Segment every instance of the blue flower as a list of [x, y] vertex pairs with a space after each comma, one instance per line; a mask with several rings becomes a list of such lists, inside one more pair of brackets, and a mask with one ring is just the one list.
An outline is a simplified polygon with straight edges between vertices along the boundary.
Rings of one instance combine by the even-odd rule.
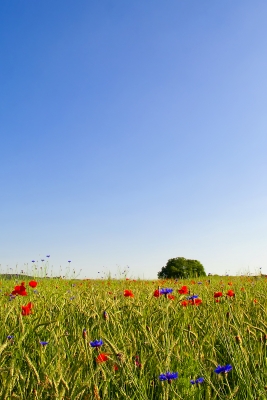
[[161, 374], [159, 377], [160, 381], [166, 381], [167, 379], [168, 383], [171, 383], [171, 380], [179, 378], [178, 377], [178, 373], [176, 372], [166, 372], [166, 374]]
[[103, 341], [100, 339], [99, 341], [97, 340], [90, 342], [90, 346], [93, 347], [99, 347], [103, 345]]
[[14, 339], [14, 336], [13, 335], [9, 335], [8, 334], [7, 339], [10, 340]]
[[38, 342], [44, 347], [45, 346], [50, 342], [43, 341]]
[[194, 295], [187, 297], [187, 300], [193, 300], [199, 297], [198, 295]]
[[169, 288], [164, 288], [160, 289], [160, 294], [165, 295], [166, 295], [173, 292], [173, 289]]
[[202, 377], [199, 378], [195, 380], [190, 380], [190, 382], [192, 385], [196, 384], [200, 384], [204, 382], [204, 378]]
[[232, 366], [229, 364], [228, 364], [224, 366], [217, 365], [219, 366], [213, 371], [218, 374], [223, 373], [227, 373], [232, 370]]

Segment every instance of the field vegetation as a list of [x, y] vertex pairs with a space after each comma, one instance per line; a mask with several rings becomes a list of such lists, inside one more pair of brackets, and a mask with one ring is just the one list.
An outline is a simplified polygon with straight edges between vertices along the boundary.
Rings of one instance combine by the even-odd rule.
[[102, 280], [26, 279], [23, 285], [20, 280], [1, 278], [0, 399], [18, 399], [22, 400], [39, 399], [99, 400], [118, 399], [141, 400], [204, 399], [267, 399], [267, 393], [267, 302], [266, 298], [267, 280], [264, 276], [254, 277], [204, 277], [197, 280], [164, 280], [146, 281], [126, 279], [118, 280], [108, 279]]

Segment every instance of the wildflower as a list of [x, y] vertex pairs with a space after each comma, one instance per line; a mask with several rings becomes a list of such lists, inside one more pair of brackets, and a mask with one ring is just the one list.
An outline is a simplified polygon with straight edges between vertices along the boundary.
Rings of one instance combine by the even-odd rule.
[[184, 307], [188, 306], [188, 301], [187, 300], [183, 300], [181, 303], [182, 306]]
[[228, 364], [224, 366], [217, 365], [219, 366], [213, 371], [218, 374], [223, 373], [227, 373], [232, 370], [232, 366], [229, 364]]
[[202, 284], [202, 282], [197, 282], [198, 284]]
[[108, 315], [106, 311], [103, 312], [103, 317], [104, 319], [108, 319]]
[[160, 297], [161, 294], [159, 290], [158, 289], [154, 291], [153, 296], [156, 297]]
[[99, 341], [97, 340], [90, 342], [90, 346], [92, 347], [96, 347], [97, 348], [102, 346], [103, 345], [103, 341], [100, 339]]
[[190, 382], [192, 385], [196, 384], [200, 384], [204, 382], [204, 378], [202, 377], [199, 378], [195, 380], [190, 380]]
[[135, 357], [135, 365], [140, 368], [142, 367], [142, 365], [139, 360], [139, 356], [137, 354]]
[[96, 362], [99, 363], [100, 363], [104, 362], [108, 360], [108, 358], [107, 354], [103, 353], [100, 353], [96, 358]]
[[178, 290], [179, 294], [188, 294], [189, 292], [188, 287], [186, 286], [182, 286], [181, 289]]
[[132, 297], [133, 299], [134, 295], [131, 290], [124, 290], [124, 297]]
[[8, 335], [7, 338], [9, 340], [13, 340], [14, 338], [14, 336], [12, 335]]
[[168, 383], [171, 383], [171, 380], [179, 378], [178, 377], [178, 373], [176, 372], [166, 372], [166, 374], [161, 374], [159, 377], [159, 379], [162, 381], [166, 381], [167, 379]]
[[229, 291], [225, 294], [230, 297], [235, 297], [235, 294], [233, 290], [227, 290]]
[[21, 285], [15, 286], [14, 290], [12, 291], [12, 295], [17, 295], [26, 296], [27, 294], [25, 284], [26, 283], [22, 282]]
[[29, 285], [31, 288], [35, 288], [37, 286], [37, 282], [35, 281], [31, 281], [30, 280]]
[[232, 282], [228, 282], [228, 285], [231, 286], [234, 284]]
[[245, 288], [243, 287], [242, 286], [241, 291], [245, 291]]
[[187, 300], [191, 300], [191, 301], [198, 298], [198, 295], [193, 295], [188, 297], [187, 296]]
[[113, 367], [113, 369], [115, 372], [119, 370], [119, 368], [117, 364], [114, 364]]
[[197, 306], [201, 304], [202, 302], [202, 300], [198, 298], [194, 300], [190, 300], [189, 303], [192, 305], [196, 305]]
[[31, 310], [33, 306], [31, 302], [29, 302], [26, 306], [22, 306], [22, 314], [23, 316], [30, 315], [32, 313]]
[[160, 288], [160, 293], [161, 295], [165, 295], [169, 294], [173, 292], [173, 289], [169, 288], [162, 288], [161, 290]]
[[170, 295], [167, 296], [169, 300], [174, 300], [175, 298], [175, 296], [173, 295], [168, 294]]
[[215, 292], [214, 294], [214, 298], [218, 298], [223, 296], [223, 293], [221, 292]]
[[39, 341], [40, 345], [44, 347], [45, 346], [50, 342], [43, 341]]
[[259, 300], [255, 299], [253, 301], [255, 304], [259, 302], [257, 301]]
[[85, 328], [84, 327], [82, 334], [84, 339], [85, 337], [86, 339], [87, 333], [87, 332]]

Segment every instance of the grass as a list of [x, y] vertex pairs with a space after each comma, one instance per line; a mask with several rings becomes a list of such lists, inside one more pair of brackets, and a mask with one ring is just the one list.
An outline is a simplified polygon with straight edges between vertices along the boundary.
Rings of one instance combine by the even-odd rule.
[[[39, 279], [37, 289], [38, 293], [27, 287], [28, 296], [18, 296], [10, 301], [9, 294], [17, 283], [13, 280], [1, 279], [0, 376], [0, 399], [68, 399], [91, 399], [168, 400], [179, 399], [267, 399], [267, 351], [266, 347], [267, 339], [266, 297], [267, 281], [266, 277], [211, 277], [211, 281], [204, 277], [201, 285], [191, 281], [154, 281], [108, 280], [100, 281], [86, 280], [82, 281]], [[202, 305], [182, 307], [180, 302], [187, 297], [176, 291], [183, 285], [188, 285], [191, 294], [196, 293], [202, 300]], [[156, 298], [152, 295], [157, 286], [174, 288], [175, 299], [171, 300], [164, 296]], [[169, 384], [165, 381], [161, 382], [158, 375], [168, 372], [178, 372], [179, 376]], [[217, 366], [231, 364], [233, 368], [228, 374], [217, 374], [213, 371]], [[21, 306], [26, 305], [30, 300], [33, 304], [33, 314], [25, 316], [21, 315]], [[105, 344], [100, 348], [91, 348], [90, 341], [102, 339]], [[96, 359], [101, 352], [108, 355], [108, 361], [97, 364]], [[224, 295], [217, 304], [212, 294], [222, 290]], [[189, 380], [204, 377], [204, 384], [192, 385]], [[132, 290], [135, 298], [123, 297], [124, 289]], [[235, 297], [230, 298], [224, 294], [230, 289], [235, 290]], [[47, 346], [41, 346], [39, 341], [49, 341]], [[104, 310], [108, 316], [106, 320], [103, 315]], [[6, 339], [11, 334], [15, 339]], [[83, 328], [87, 334], [83, 338]]]

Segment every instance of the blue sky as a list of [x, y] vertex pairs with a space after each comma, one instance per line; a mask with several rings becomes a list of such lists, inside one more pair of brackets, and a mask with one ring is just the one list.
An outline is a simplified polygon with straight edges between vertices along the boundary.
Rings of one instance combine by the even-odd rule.
[[55, 274], [72, 260], [72, 268], [83, 277], [95, 278], [104, 271], [114, 274], [128, 266], [129, 276], [153, 279], [169, 258], [180, 256], [200, 260], [208, 273], [231, 274], [259, 271], [267, 272], [267, 190], [266, 183], [267, 115], [266, 111], [267, 89], [267, 3], [263, 1], [183, 1], [179, 0], [161, 1], [108, 1], [4, 1], [0, 5], [0, 189], [0, 263], [3, 272], [18, 265], [19, 270], [50, 254], [49, 264]]

